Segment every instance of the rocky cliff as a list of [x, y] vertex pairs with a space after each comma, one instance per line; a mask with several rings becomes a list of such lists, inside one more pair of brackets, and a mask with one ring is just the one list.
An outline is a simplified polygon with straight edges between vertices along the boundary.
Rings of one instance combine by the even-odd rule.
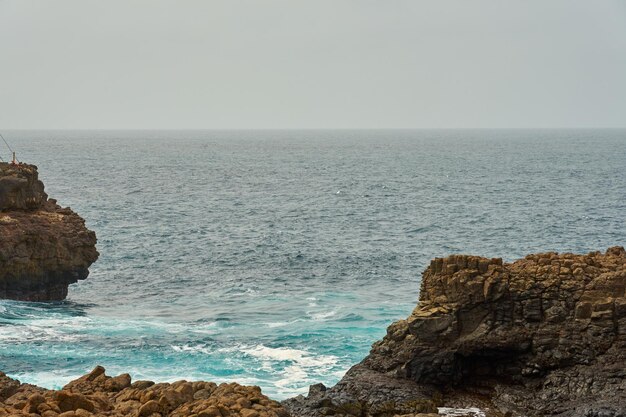
[[39, 180], [36, 166], [24, 164], [15, 165], [0, 162], [0, 298], [35, 301], [60, 300], [66, 298], [68, 285], [87, 277], [89, 266], [99, 257], [95, 247], [96, 239], [95, 233], [87, 229], [83, 219], [70, 209], [59, 207], [54, 199], [48, 199], [43, 183]]
[[423, 275], [419, 304], [408, 318], [392, 324], [383, 340], [374, 344], [370, 353], [361, 363], [353, 367], [335, 387], [312, 386], [308, 397], [298, 397], [284, 403], [294, 416], [351, 415], [361, 416], [435, 412], [437, 406], [476, 406], [486, 411], [487, 416], [566, 416], [611, 417], [626, 416], [626, 253], [622, 247], [613, 247], [605, 253], [593, 252], [586, 255], [547, 253], [532, 255], [512, 263], [505, 263], [501, 260], [462, 255], [433, 260]]
[[157, 417], [164, 416], [181, 417], [185, 416], [206, 417], [288, 417], [286, 410], [278, 403], [262, 395], [260, 388], [255, 386], [244, 386], [234, 383], [217, 384], [203, 381], [190, 382], [182, 380], [177, 382], [156, 384], [150, 381], [137, 381], [131, 384], [131, 377], [127, 374], [111, 377], [106, 375], [104, 368], [98, 366], [90, 373], [66, 385], [62, 390], [56, 391], [47, 390], [28, 384], [23, 384], [0, 373], [0, 416], [84, 417], [91, 416], [133, 416], [142, 417], [153, 416]]
[[626, 417], [626, 251], [621, 247], [612, 247], [604, 253], [594, 252], [584, 255], [548, 253], [532, 255], [512, 263], [504, 263], [499, 259], [460, 255], [433, 260], [423, 275], [419, 304], [409, 317], [390, 326], [384, 339], [374, 344], [370, 353], [362, 362], [354, 366], [336, 386], [327, 388], [321, 384], [311, 386], [307, 397], [301, 396], [283, 402], [283, 407], [263, 396], [257, 387], [182, 381], [171, 384], [156, 384], [145, 381], [132, 382], [127, 374], [111, 378], [100, 367], [58, 391], [49, 391], [13, 380], [0, 373], [0, 415], [59, 417], [90, 416], [288, 417], [352, 416], [356, 417], [435, 416], [447, 407], [481, 410], [481, 414], [446, 414], [450, 416], [483, 415], [490, 417], [548, 416], [575, 417]]

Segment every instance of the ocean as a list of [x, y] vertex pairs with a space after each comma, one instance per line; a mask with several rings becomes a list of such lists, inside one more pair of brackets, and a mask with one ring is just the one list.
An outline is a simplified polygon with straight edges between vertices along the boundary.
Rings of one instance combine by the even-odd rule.
[[89, 278], [71, 286], [67, 300], [50, 304], [0, 300], [0, 370], [22, 381], [56, 389], [101, 363], [110, 375], [129, 371], [133, 379], [234, 381], [261, 386], [264, 392], [277, 400], [304, 393], [312, 383], [335, 384], [349, 367], [362, 359], [391, 322], [408, 316], [418, 301], [421, 273], [432, 258], [463, 252], [512, 261], [529, 253], [551, 251], [580, 253], [626, 243], [626, 130], [431, 130], [331, 131], [3, 131], [22, 161], [37, 164], [48, 195], [79, 213], [97, 234], [100, 259], [92, 266]]

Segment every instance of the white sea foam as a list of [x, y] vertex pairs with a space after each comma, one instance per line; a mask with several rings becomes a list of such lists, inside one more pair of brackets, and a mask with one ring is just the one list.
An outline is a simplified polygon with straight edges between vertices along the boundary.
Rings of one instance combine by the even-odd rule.
[[350, 368], [350, 366], [347, 367], [330, 373], [332, 375], [339, 380], [342, 379]]
[[91, 321], [87, 317], [53, 318], [37, 319], [25, 321], [23, 325], [14, 325], [5, 328], [7, 331], [0, 332], [0, 341], [20, 343], [30, 341], [61, 342], [76, 341], [81, 338], [80, 332], [88, 327]]
[[314, 312], [307, 312], [308, 315], [314, 320], [319, 321], [323, 321], [336, 315], [338, 311], [334, 310], [330, 310], [332, 311]]
[[315, 356], [306, 350], [295, 349], [283, 347], [277, 348], [271, 348], [263, 345], [259, 345], [252, 348], [242, 348], [241, 351], [249, 355], [257, 358], [261, 360], [272, 361], [288, 361], [305, 368], [318, 367], [332, 367], [337, 363], [338, 359], [337, 357], [330, 355], [319, 355]]
[[302, 366], [292, 365], [285, 368], [283, 372], [283, 378], [277, 380], [275, 384], [279, 388], [284, 392], [295, 393], [299, 393], [306, 390], [306, 388], [302, 386], [302, 382], [308, 380], [308, 375], [306, 371]]
[[9, 377], [17, 379], [23, 383], [28, 383], [49, 389], [60, 389], [68, 382], [81, 376], [64, 370], [56, 370], [54, 371], [46, 371], [23, 373], [10, 373]]
[[457, 408], [439, 407], [437, 412], [441, 415], [448, 417], [463, 417], [467, 416], [476, 417], [484, 417], [487, 415], [483, 411], [478, 408]]
[[283, 327], [302, 321], [301, 319], [296, 319], [296, 320], [281, 322], [271, 322], [265, 323], [263, 324], [269, 328], [274, 328]]
[[[314, 355], [310, 352], [305, 350], [288, 348], [271, 348], [263, 345], [259, 345], [252, 348], [246, 348], [242, 349], [243, 352], [262, 361], [262, 368], [269, 371], [276, 370], [280, 374], [280, 378], [276, 380], [275, 385], [279, 393], [284, 396], [291, 395], [296, 395], [305, 392], [312, 379], [312, 374], [316, 374], [323, 373], [336, 365], [338, 358], [331, 355]], [[276, 362], [287, 362], [290, 364], [283, 368], [277, 367]]]
[[263, 323], [269, 328], [273, 328], [282, 327], [286, 326], [290, 324], [290, 322], [271, 322], [267, 323]]
[[199, 327], [191, 328], [190, 331], [194, 332], [192, 333], [210, 335], [214, 334], [218, 331], [216, 322], [206, 323], [203, 327]]
[[215, 352], [215, 350], [209, 348], [204, 345], [196, 345], [194, 346], [187, 344], [183, 345], [171, 345], [171, 347], [174, 351], [179, 352], [198, 353], [207, 354], [211, 354]]
[[[241, 347], [240, 351], [261, 361], [261, 369], [268, 371], [274, 371], [280, 375], [274, 384], [278, 394], [282, 397], [287, 397], [305, 393], [309, 386], [314, 381], [313, 375], [322, 375], [327, 373], [338, 363], [338, 357], [331, 355], [316, 355], [306, 350], [289, 348], [285, 347], [273, 348], [262, 345], [258, 345], [253, 347]], [[286, 362], [289, 363], [282, 368], [275, 362]]]

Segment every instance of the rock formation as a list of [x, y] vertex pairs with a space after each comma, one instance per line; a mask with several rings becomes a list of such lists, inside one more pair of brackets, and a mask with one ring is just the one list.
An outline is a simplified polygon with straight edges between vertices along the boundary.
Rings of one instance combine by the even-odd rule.
[[218, 385], [212, 382], [194, 382], [182, 381], [156, 384], [150, 381], [137, 381], [131, 384], [131, 378], [127, 373], [112, 378], [106, 375], [104, 368], [98, 366], [90, 373], [66, 385], [62, 390], [56, 391], [47, 390], [28, 384], [22, 384], [0, 373], [0, 417], [9, 416], [76, 417], [99, 416], [115, 416], [160, 417], [164, 416], [181, 417], [185, 416], [206, 417], [288, 417], [286, 410], [277, 402], [269, 399], [261, 393], [260, 388], [255, 386], [244, 386], [234, 383], [225, 383]]
[[58, 391], [49, 391], [13, 380], [0, 373], [0, 417], [25, 415], [50, 417], [99, 416], [284, 417], [352, 416], [357, 417], [405, 417], [436, 416], [439, 407], [479, 408], [489, 417], [622, 417], [626, 416], [626, 251], [621, 247], [612, 247], [606, 253], [594, 252], [584, 255], [548, 253], [532, 255], [512, 263], [474, 256], [457, 255], [433, 260], [423, 275], [419, 304], [408, 318], [392, 324], [383, 340], [375, 343], [369, 355], [360, 363], [354, 366], [336, 386], [327, 388], [321, 384], [311, 386], [307, 397], [300, 396], [283, 402], [284, 408], [262, 395], [258, 387], [183, 381], [167, 384], [138, 381], [132, 384], [127, 374], [111, 378], [100, 367]]
[[87, 229], [83, 219], [68, 208], [61, 208], [54, 199], [48, 199], [43, 183], [38, 179], [37, 167], [33, 165], [0, 163], [0, 298], [34, 301], [61, 300], [66, 297], [68, 285], [88, 277], [88, 267], [99, 257], [95, 247], [96, 239], [95, 233]]
[[433, 261], [423, 274], [419, 304], [408, 318], [392, 324], [383, 340], [374, 344], [370, 353], [361, 363], [353, 367], [335, 387], [327, 389], [321, 385], [311, 386], [309, 395], [285, 401], [284, 405], [296, 416], [350, 415], [361, 416], [433, 412], [436, 405], [467, 407], [478, 406], [487, 412], [487, 416], [524, 416], [611, 417], [626, 416], [626, 253], [622, 247], [613, 247], [605, 253], [593, 252], [586, 255], [547, 253], [532, 255], [512, 263], [504, 263], [499, 259], [459, 255]]

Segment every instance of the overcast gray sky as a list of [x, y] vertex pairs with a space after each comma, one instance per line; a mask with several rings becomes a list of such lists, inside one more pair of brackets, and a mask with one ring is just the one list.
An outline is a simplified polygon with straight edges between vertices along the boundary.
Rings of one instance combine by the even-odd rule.
[[431, 1], [407, 0], [205, 0], [201, 1], [129, 0], [0, 0], [0, 129], [23, 128], [321, 128], [500, 127], [626, 127], [626, 0], [531, 0], [519, 1], [487, 0]]

